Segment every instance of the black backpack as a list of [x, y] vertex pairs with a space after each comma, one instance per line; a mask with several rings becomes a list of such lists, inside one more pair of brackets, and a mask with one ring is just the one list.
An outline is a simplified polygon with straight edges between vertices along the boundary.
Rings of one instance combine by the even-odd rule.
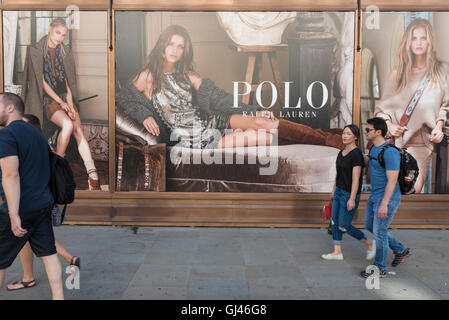
[[385, 164], [383, 156], [386, 149], [392, 147], [399, 151], [401, 158], [398, 180], [401, 192], [402, 195], [412, 194], [415, 192], [414, 185], [417, 179], [419, 172], [418, 165], [416, 159], [409, 153], [404, 149], [399, 148], [392, 144], [387, 144], [379, 151], [378, 158], [376, 158], [369, 156], [370, 160], [371, 159], [377, 160], [382, 167], [385, 168]]
[[51, 174], [49, 184], [50, 189], [54, 198], [55, 204], [65, 205], [62, 214], [62, 220], [65, 214], [66, 206], [74, 201], [76, 184], [75, 185], [74, 176], [70, 166], [67, 160], [53, 152], [49, 149], [49, 154]]

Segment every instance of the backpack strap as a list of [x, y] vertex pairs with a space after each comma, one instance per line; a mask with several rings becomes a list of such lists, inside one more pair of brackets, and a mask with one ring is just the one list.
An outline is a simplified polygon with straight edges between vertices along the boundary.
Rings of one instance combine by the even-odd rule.
[[387, 144], [379, 151], [378, 158], [379, 163], [384, 169], [385, 167], [385, 163], [383, 155], [384, 155], [385, 150], [389, 148], [389, 147], [393, 147], [395, 149], [399, 152], [400, 152], [399, 148], [392, 144]]
[[369, 149], [369, 151], [368, 155], [369, 159], [374, 160], [378, 160], [378, 159], [372, 156], [371, 155], [371, 151], [374, 146], [373, 144]]
[[368, 157], [372, 160], [377, 160], [382, 167], [383, 168], [385, 168], [385, 164], [383, 156], [386, 149], [387, 149], [390, 147], [392, 147], [399, 151], [399, 149], [394, 145], [389, 143], [389, 144], [386, 145], [382, 147], [378, 154], [378, 157], [376, 158], [372, 156], [371, 155], [371, 149], [370, 149]]

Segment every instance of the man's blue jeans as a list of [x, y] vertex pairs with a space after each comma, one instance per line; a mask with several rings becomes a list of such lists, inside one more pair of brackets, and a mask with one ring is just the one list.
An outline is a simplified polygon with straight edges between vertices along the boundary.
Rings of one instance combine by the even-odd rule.
[[407, 247], [400, 243], [387, 231], [396, 213], [401, 201], [400, 199], [391, 199], [388, 205], [388, 214], [386, 219], [379, 219], [377, 214], [382, 198], [376, 198], [370, 197], [366, 205], [365, 224], [366, 229], [374, 234], [376, 241], [376, 255], [374, 263], [381, 270], [386, 270], [386, 265], [388, 253], [388, 248], [392, 249], [394, 253], [403, 253]]
[[352, 226], [352, 222], [355, 212], [357, 211], [360, 199], [360, 194], [357, 195], [355, 201], [355, 208], [349, 212], [347, 208], [347, 203], [350, 197], [350, 193], [340, 188], [336, 188], [333, 199], [332, 204], [331, 224], [332, 226], [332, 236], [334, 241], [334, 245], [340, 245], [342, 240], [342, 236], [344, 232], [346, 232], [353, 237], [359, 240], [366, 239], [364, 233], [356, 227]]

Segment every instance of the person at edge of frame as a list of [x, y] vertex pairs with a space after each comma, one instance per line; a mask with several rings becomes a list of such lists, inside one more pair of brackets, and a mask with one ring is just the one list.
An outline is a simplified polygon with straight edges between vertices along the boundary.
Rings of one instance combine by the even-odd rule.
[[[33, 267], [33, 253], [29, 241], [22, 249], [19, 254], [20, 259], [24, 273], [22, 279], [7, 285], [7, 291], [13, 291], [28, 288], [34, 287], [36, 283], [34, 276]], [[55, 246], [58, 254], [64, 258], [71, 266], [76, 266], [80, 269], [80, 257], [72, 256], [59, 241], [55, 239]], [[24, 121], [33, 125], [42, 132], [39, 118], [31, 114], [24, 114], [23, 119]], [[60, 210], [55, 204], [53, 210]]]
[[10, 267], [23, 247], [28, 241], [36, 256], [41, 258], [44, 263], [54, 301], [64, 299], [62, 280], [62, 267], [57, 255], [51, 217], [51, 213], [54, 203], [54, 199], [49, 187], [50, 173], [50, 161], [47, 141], [38, 129], [22, 120], [24, 109], [24, 103], [20, 97], [11, 93], [0, 93], [0, 125], [6, 127], [0, 130], [0, 192], [3, 202], [0, 208], [0, 288], [5, 280], [5, 270]]

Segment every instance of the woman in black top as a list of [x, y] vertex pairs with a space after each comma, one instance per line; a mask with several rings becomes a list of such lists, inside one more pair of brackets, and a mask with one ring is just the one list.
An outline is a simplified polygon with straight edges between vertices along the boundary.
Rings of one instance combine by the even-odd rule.
[[342, 233], [346, 233], [359, 240], [364, 240], [368, 250], [366, 258], [369, 260], [375, 257], [375, 244], [374, 240], [368, 240], [363, 232], [351, 224], [355, 213], [359, 205], [362, 182], [362, 168], [364, 165], [364, 157], [361, 151], [357, 146], [360, 135], [360, 131], [358, 127], [352, 124], [345, 126], [342, 136], [343, 143], [345, 147], [338, 155], [336, 162], [337, 175], [333, 193], [331, 222], [332, 228], [332, 235], [334, 243], [334, 252], [321, 255], [322, 259], [327, 260], [343, 260], [343, 255], [341, 249]]

